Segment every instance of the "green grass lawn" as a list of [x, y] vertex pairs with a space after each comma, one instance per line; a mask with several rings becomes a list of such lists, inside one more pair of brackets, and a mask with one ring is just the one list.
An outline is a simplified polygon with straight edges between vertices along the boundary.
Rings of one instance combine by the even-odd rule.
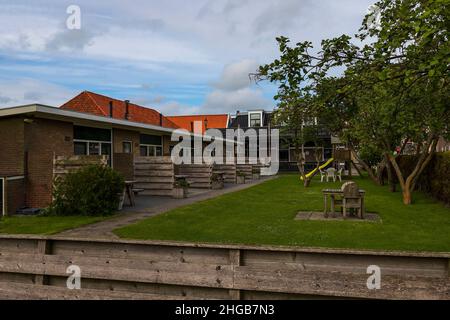
[[0, 234], [37, 234], [48, 235], [53, 234], [84, 225], [104, 220], [105, 217], [70, 216], [12, 216], [10, 217], [4, 217], [0, 219]]
[[400, 193], [390, 193], [387, 188], [374, 185], [369, 179], [355, 179], [366, 192], [366, 211], [379, 213], [383, 222], [341, 221], [294, 221], [297, 212], [306, 210], [323, 211], [322, 188], [340, 187], [341, 183], [324, 183], [314, 180], [310, 188], [304, 189], [297, 175], [281, 175], [278, 179], [272, 180], [248, 189], [173, 210], [167, 213], [115, 230], [116, 234], [123, 238], [245, 244], [261, 244], [318, 247], [422, 251], [437, 251], [450, 252], [450, 209], [420, 193], [414, 193], [414, 204], [410, 206], [403, 206]]

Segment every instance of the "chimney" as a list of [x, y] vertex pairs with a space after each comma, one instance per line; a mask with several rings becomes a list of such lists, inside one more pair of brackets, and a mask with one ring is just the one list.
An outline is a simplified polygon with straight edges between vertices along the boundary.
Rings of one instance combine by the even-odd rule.
[[161, 127], [163, 126], [163, 116], [160, 112], [159, 116], [160, 116], [159, 122]]
[[208, 130], [208, 120], [206, 117], [204, 120], [205, 131]]
[[113, 117], [113, 101], [110, 101], [109, 104], [109, 115], [112, 119]]
[[129, 117], [129, 106], [130, 100], [125, 100], [125, 116], [124, 116], [127, 121]]

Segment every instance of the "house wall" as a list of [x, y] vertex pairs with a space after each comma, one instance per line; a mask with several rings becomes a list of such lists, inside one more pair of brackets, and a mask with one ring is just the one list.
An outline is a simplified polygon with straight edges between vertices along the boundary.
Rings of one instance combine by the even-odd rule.
[[170, 148], [171, 146], [175, 146], [177, 143], [178, 142], [173, 142], [171, 141], [171, 137], [170, 135], [166, 135], [164, 136], [163, 137], [163, 155], [165, 156], [169, 156], [171, 155]]
[[25, 125], [25, 148], [27, 163], [26, 200], [26, 206], [31, 207], [40, 208], [48, 206], [51, 202], [52, 196], [53, 166], [53, 159], [55, 155], [62, 156], [69, 156], [73, 155], [73, 123], [44, 119], [34, 118], [33, 122]]
[[132, 150], [135, 157], [141, 156], [140, 155], [140, 151], [139, 147], [140, 143], [140, 133], [136, 131], [132, 131], [119, 129], [113, 129], [113, 147], [114, 153], [122, 153], [124, 152], [123, 147], [123, 142], [126, 141], [131, 141], [133, 145], [133, 150]]
[[16, 179], [12, 180], [6, 180], [6, 210], [8, 215], [12, 215], [20, 208], [25, 207], [25, 179]]
[[0, 176], [17, 176], [24, 175], [25, 170], [24, 161], [24, 119], [21, 117], [16, 117], [14, 118], [10, 118], [0, 119], [0, 136], [1, 140], [0, 149]]

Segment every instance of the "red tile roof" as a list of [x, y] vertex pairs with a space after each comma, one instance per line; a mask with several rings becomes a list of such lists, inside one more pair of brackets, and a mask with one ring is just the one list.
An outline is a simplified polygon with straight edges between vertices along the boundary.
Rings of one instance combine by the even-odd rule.
[[[126, 103], [123, 101], [88, 91], [84, 91], [60, 107], [62, 109], [71, 110], [81, 112], [89, 113], [101, 116], [109, 116], [109, 106], [111, 100], [113, 103], [113, 118], [118, 119], [125, 119], [126, 107]], [[130, 121], [143, 123], [160, 126], [161, 125], [160, 121], [162, 120], [162, 127], [171, 128], [178, 128], [178, 126], [166, 117], [155, 110], [138, 105], [129, 102], [128, 119]]]
[[[215, 115], [203, 115], [181, 116], [168, 116], [167, 118], [181, 128], [185, 129], [192, 132], [193, 121], [202, 121], [202, 133], [204, 133], [206, 129], [224, 129], [228, 127], [228, 114], [217, 114]], [[205, 129], [205, 119], [207, 124]]]

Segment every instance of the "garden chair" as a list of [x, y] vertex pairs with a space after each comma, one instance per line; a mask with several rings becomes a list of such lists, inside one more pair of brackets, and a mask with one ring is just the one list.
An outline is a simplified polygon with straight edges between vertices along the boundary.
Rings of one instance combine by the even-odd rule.
[[336, 175], [340, 182], [342, 182], [342, 177], [343, 169], [342, 167], [338, 170]]
[[336, 183], [336, 169], [334, 168], [328, 168], [326, 171], [326, 181], [329, 182], [329, 179], [332, 178], [334, 183], [335, 181]]
[[344, 218], [348, 216], [348, 212], [353, 209], [358, 211], [358, 217], [363, 218], [363, 199], [361, 194], [360, 194], [358, 185], [354, 182], [350, 181], [343, 184], [341, 188], [343, 194], [342, 197], [342, 206], [343, 214]]
[[321, 177], [321, 182], [323, 182], [327, 176], [327, 173], [321, 169], [319, 167], [320, 177], [321, 175], [320, 179]]

